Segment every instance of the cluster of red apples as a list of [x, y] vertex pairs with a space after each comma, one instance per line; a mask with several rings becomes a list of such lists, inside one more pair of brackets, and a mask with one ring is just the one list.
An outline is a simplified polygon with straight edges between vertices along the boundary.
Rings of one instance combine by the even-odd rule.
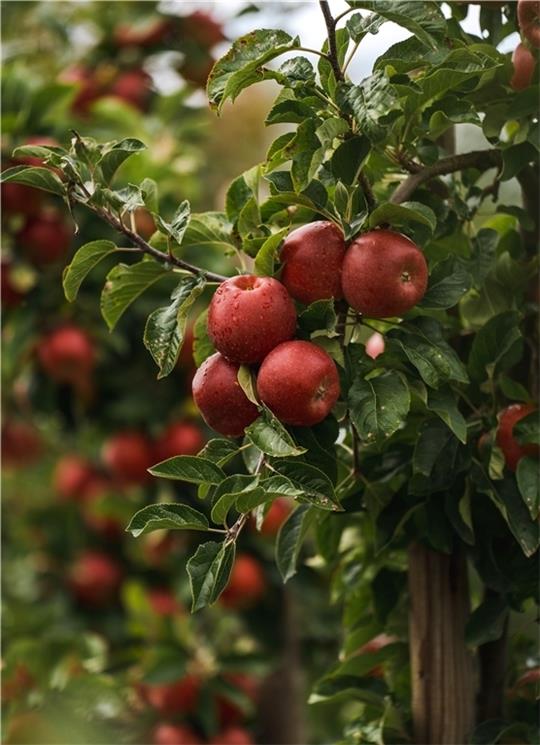
[[529, 87], [533, 79], [536, 67], [538, 53], [537, 51], [540, 47], [540, 0], [518, 0], [517, 7], [517, 17], [522, 39], [514, 51], [512, 58], [514, 72], [511, 81], [511, 85], [514, 90], [523, 90]]
[[323, 420], [333, 408], [340, 394], [339, 376], [335, 363], [326, 351], [312, 342], [295, 339], [297, 319], [295, 300], [305, 305], [324, 299], [344, 299], [355, 312], [371, 318], [400, 317], [419, 302], [427, 289], [428, 267], [422, 251], [406, 236], [390, 230], [378, 229], [362, 234], [348, 245], [341, 230], [332, 222], [317, 221], [292, 231], [283, 243], [280, 256], [282, 263], [281, 281], [270, 277], [242, 275], [225, 280], [216, 290], [208, 311], [208, 333], [218, 351], [203, 363], [193, 379], [193, 397], [208, 425], [223, 435], [237, 437], [258, 417], [258, 407], [245, 394], [238, 381], [239, 365], [249, 365], [258, 367], [256, 385], [259, 400], [283, 423], [298, 426], [312, 426]]

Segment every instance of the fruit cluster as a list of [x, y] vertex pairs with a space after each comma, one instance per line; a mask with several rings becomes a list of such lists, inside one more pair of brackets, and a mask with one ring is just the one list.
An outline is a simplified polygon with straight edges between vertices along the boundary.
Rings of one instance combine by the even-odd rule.
[[512, 61], [514, 70], [510, 85], [513, 89], [519, 91], [527, 88], [531, 85], [535, 72], [537, 60], [537, 51], [540, 47], [540, 2], [536, 0], [518, 0], [517, 7], [517, 18], [522, 40], [513, 52]]
[[323, 420], [333, 408], [340, 394], [339, 376], [335, 363], [327, 352], [312, 342], [295, 339], [297, 315], [294, 300], [304, 304], [326, 299], [344, 300], [358, 313], [373, 318], [400, 316], [420, 301], [427, 288], [428, 268], [422, 251], [408, 238], [396, 232], [380, 229], [362, 234], [348, 245], [340, 229], [332, 222], [318, 221], [293, 230], [285, 240], [281, 250], [282, 272], [280, 281], [274, 278], [242, 275], [225, 280], [213, 295], [208, 314], [208, 333], [218, 351], [203, 363], [193, 379], [193, 397], [208, 425], [223, 435], [237, 437], [258, 417], [258, 407], [245, 394], [238, 381], [240, 365], [258, 365], [256, 388], [259, 399], [283, 423], [299, 426], [311, 426]]

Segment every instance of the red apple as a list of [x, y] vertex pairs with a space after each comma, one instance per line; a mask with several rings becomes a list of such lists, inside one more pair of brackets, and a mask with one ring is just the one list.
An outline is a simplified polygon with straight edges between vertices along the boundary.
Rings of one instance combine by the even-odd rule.
[[296, 311], [292, 300], [283, 284], [270, 277], [259, 277], [252, 275], [242, 275], [226, 280], [219, 286], [210, 303], [208, 315], [208, 332], [217, 350], [229, 360], [239, 364], [260, 362], [277, 345], [293, 337], [296, 329]]
[[233, 726], [234, 727], [229, 727], [210, 740], [210, 745], [255, 745], [254, 741], [248, 731], [241, 727]]
[[107, 604], [115, 598], [122, 580], [122, 570], [115, 560], [106, 554], [98, 551], [86, 551], [76, 560], [69, 573], [69, 585], [72, 592], [79, 602], [90, 607], [99, 607]]
[[144, 208], [140, 207], [135, 210], [135, 222], [137, 233], [146, 239], [150, 238], [156, 230], [155, 222], [150, 212]]
[[0, 266], [1, 292], [1, 300], [2, 308], [15, 308], [21, 303], [25, 296], [25, 293], [18, 288], [14, 282], [11, 273], [11, 262], [6, 259], [2, 259]]
[[281, 259], [284, 265], [280, 279], [292, 297], [306, 304], [322, 299], [342, 297], [341, 280], [341, 271], [346, 249], [343, 233], [334, 223], [327, 221], [317, 221], [301, 227], [291, 232], [284, 241], [281, 251]]
[[8, 182], [0, 185], [1, 203], [2, 213], [9, 216], [18, 214], [30, 217], [39, 214], [42, 206], [43, 197], [42, 192], [32, 187], [16, 183]]
[[365, 350], [367, 355], [373, 359], [376, 359], [380, 354], [384, 353], [385, 349], [385, 343], [384, 336], [376, 331], [370, 336], [365, 345]]
[[339, 375], [334, 361], [324, 350], [310, 342], [295, 340], [280, 344], [263, 360], [257, 379], [257, 390], [261, 399], [281, 422], [299, 426], [311, 426], [323, 420], [335, 405], [340, 393]]
[[93, 103], [101, 97], [104, 93], [104, 88], [98, 81], [93, 70], [80, 65], [76, 65], [64, 71], [59, 77], [59, 80], [66, 83], [77, 84], [78, 88], [72, 103], [71, 110], [76, 114], [82, 117], [87, 115]]
[[234, 608], [238, 608], [249, 607], [258, 601], [264, 594], [266, 590], [266, 582], [261, 564], [253, 557], [247, 554], [240, 553], [236, 557], [228, 584], [220, 597], [220, 602], [227, 607]]
[[529, 414], [535, 411], [537, 407], [532, 404], [512, 404], [501, 411], [498, 416], [498, 426], [496, 438], [496, 442], [504, 454], [506, 465], [510, 470], [515, 471], [518, 463], [521, 458], [527, 455], [536, 456], [540, 453], [540, 448], [535, 444], [530, 444], [522, 445], [513, 437], [513, 429], [515, 424]]
[[260, 533], [267, 536], [275, 536], [278, 532], [281, 526], [290, 514], [292, 508], [292, 504], [290, 500], [286, 498], [276, 498], [267, 513], [261, 526]]
[[158, 439], [155, 444], [155, 457], [157, 462], [171, 458], [177, 455], [195, 455], [204, 447], [205, 439], [199, 427], [192, 422], [188, 421], [172, 423]]
[[197, 371], [193, 379], [192, 386], [193, 398], [207, 424], [213, 429], [222, 435], [236, 437], [241, 436], [245, 428], [258, 417], [258, 409], [246, 396], [239, 384], [237, 378], [239, 366], [227, 360], [220, 354], [216, 353], [207, 359]]
[[[239, 723], [245, 719], [245, 712], [229, 698], [221, 695], [217, 697], [218, 713], [219, 722], [222, 727], [227, 727]], [[232, 673], [224, 676], [228, 683], [234, 686], [241, 691], [255, 704], [259, 695], [259, 681], [254, 677], [250, 675], [242, 673]]]
[[178, 69], [179, 72], [186, 81], [198, 87], [205, 88], [207, 83], [208, 78], [216, 61], [209, 55], [203, 55], [201, 58], [198, 54], [195, 58], [188, 56], [183, 60]]
[[139, 688], [144, 700], [153, 708], [157, 711], [166, 716], [171, 716], [180, 713], [192, 713], [198, 704], [199, 694], [201, 683], [198, 677], [188, 675], [172, 683], [154, 684], [143, 683]]
[[149, 480], [150, 476], [148, 470], [155, 462], [155, 456], [151, 442], [147, 436], [140, 432], [134, 431], [125, 431], [118, 433], [107, 440], [104, 444], [102, 451], [103, 461], [115, 479], [122, 484], [142, 484]]
[[81, 377], [88, 375], [93, 369], [95, 364], [95, 350], [93, 342], [85, 331], [77, 326], [66, 324], [53, 331], [39, 341], [36, 351], [39, 363], [46, 374], [52, 379], [58, 382], [76, 383]]
[[115, 30], [113, 36], [117, 46], [122, 48], [131, 46], [138, 47], [149, 47], [157, 45], [163, 42], [166, 38], [171, 30], [171, 20], [166, 18], [155, 17], [150, 19], [146, 19], [143, 23], [135, 25], [129, 24], [119, 24]]
[[85, 459], [76, 454], [62, 456], [58, 461], [55, 468], [53, 476], [53, 487], [60, 497], [65, 500], [83, 500], [87, 498], [86, 488], [90, 481], [94, 476], [95, 470], [92, 464]]
[[85, 524], [93, 531], [109, 541], [118, 541], [124, 533], [125, 523], [118, 515], [105, 514], [100, 510], [100, 503], [105, 495], [119, 488], [102, 474], [96, 471], [86, 483], [83, 492], [83, 497], [85, 502], [83, 510], [83, 516]]
[[183, 612], [183, 608], [174, 595], [168, 588], [156, 588], [148, 591], [148, 600], [153, 611], [156, 615], [165, 617], [175, 615]]
[[540, 48], [540, 0], [518, 0], [517, 7], [517, 15], [519, 28], [523, 36], [536, 48]]
[[161, 567], [169, 558], [179, 546], [179, 537], [177, 532], [169, 532], [162, 535], [156, 533], [152, 533], [142, 538], [143, 542], [143, 556], [146, 563], [153, 567]]
[[43, 453], [43, 442], [37, 429], [32, 425], [24, 421], [16, 420], [8, 420], [3, 423], [1, 433], [1, 448], [3, 465], [16, 467], [25, 465], [29, 465], [37, 461]]
[[152, 745], [202, 745], [202, 742], [192, 729], [184, 725], [164, 723], [156, 725], [152, 733]]
[[125, 102], [142, 111], [146, 110], [147, 105], [151, 91], [151, 87], [152, 79], [143, 69], [134, 69], [120, 73], [110, 88], [109, 94], [124, 101]]
[[69, 249], [74, 232], [57, 212], [50, 213], [42, 213], [38, 216], [30, 217], [16, 237], [18, 244], [31, 261], [39, 266], [43, 266], [58, 262], [64, 258]]
[[367, 317], [382, 318], [402, 315], [420, 301], [426, 291], [428, 279], [428, 268], [423, 253], [410, 239], [393, 231], [380, 229], [368, 232], [356, 238], [347, 251], [343, 264], [342, 279], [343, 293], [350, 306]]
[[512, 61], [514, 68], [514, 72], [510, 82], [511, 87], [515, 90], [523, 90], [529, 87], [533, 77], [536, 64], [535, 58], [529, 48], [522, 43], [520, 43], [513, 52]]
[[198, 10], [188, 15], [183, 17], [181, 24], [182, 36], [194, 42], [205, 49], [209, 49], [225, 39], [221, 24], [211, 17], [213, 16], [202, 10]]

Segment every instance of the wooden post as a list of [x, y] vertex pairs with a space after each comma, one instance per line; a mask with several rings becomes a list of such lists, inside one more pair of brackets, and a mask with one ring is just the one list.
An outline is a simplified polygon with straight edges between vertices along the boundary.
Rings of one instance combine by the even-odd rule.
[[410, 611], [409, 627], [413, 717], [415, 741], [420, 745], [464, 745], [474, 725], [475, 689], [472, 658], [465, 644], [464, 629], [469, 610], [469, 599], [466, 562], [462, 552], [448, 555], [435, 552], [415, 543], [409, 550], [409, 577]]

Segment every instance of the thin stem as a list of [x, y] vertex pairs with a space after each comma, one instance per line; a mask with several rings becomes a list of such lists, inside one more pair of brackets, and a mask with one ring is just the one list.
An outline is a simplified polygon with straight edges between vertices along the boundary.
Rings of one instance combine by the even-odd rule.
[[376, 208], [376, 202], [371, 185], [369, 181], [362, 170], [359, 175], [359, 182], [364, 194], [368, 208], [368, 211], [371, 212]]
[[342, 70], [342, 71], [344, 75], [360, 45], [361, 41], [360, 40], [355, 43], [355, 44], [352, 49], [347, 58], [344, 62]]
[[[101, 207], [89, 204], [86, 200], [74, 194], [75, 200], [84, 205], [100, 217], [118, 232], [126, 236], [132, 244], [138, 248], [141, 252], [151, 256], [158, 261], [165, 264], [171, 264], [190, 273], [201, 276], [210, 281], [214, 281], [220, 283], [228, 278], [224, 276], [202, 269], [172, 255], [163, 252], [155, 248], [146, 242], [142, 237], [122, 223], [122, 221], [115, 216], [109, 211]], [[84, 194], [88, 199], [91, 196], [84, 185], [80, 184]]]
[[316, 55], [329, 61], [330, 63], [330, 59], [329, 55], [324, 53], [319, 50], [304, 47], [300, 46], [301, 47], [295, 47], [295, 51], [304, 51], [304, 52]]
[[336, 39], [335, 26], [335, 22], [330, 10], [327, 0], [319, 0], [319, 4], [326, 24], [328, 37], [328, 43], [329, 49], [328, 58], [333, 70], [337, 82], [345, 80], [339, 64]]
[[338, 22], [344, 17], [350, 13], [355, 11], [357, 9], [353, 8], [349, 8], [334, 18], [334, 26], [337, 26]]
[[399, 204], [409, 199], [420, 185], [436, 176], [453, 173], [471, 167], [487, 170], [494, 167], [501, 167], [502, 157], [500, 150], [484, 150], [449, 156], [440, 160], [432, 165], [424, 168], [405, 179], [396, 189], [390, 199], [392, 203]]

